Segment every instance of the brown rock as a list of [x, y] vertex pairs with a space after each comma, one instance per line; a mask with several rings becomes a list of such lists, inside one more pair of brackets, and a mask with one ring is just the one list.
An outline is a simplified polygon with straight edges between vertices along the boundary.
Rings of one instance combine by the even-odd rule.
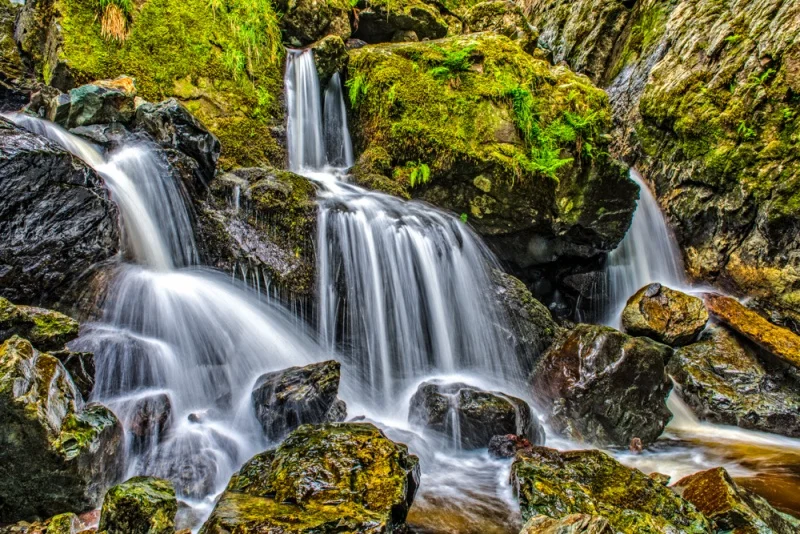
[[669, 288], [654, 282], [642, 288], [629, 299], [622, 315], [622, 322], [624, 330], [631, 335], [646, 336], [663, 343], [673, 346], [681, 346], [690, 343], [702, 332], [708, 320], [708, 313], [701, 299]]
[[585, 514], [570, 514], [560, 519], [556, 519], [543, 515], [533, 516], [525, 525], [519, 534], [613, 534], [614, 532], [606, 519], [600, 516], [596, 516]]

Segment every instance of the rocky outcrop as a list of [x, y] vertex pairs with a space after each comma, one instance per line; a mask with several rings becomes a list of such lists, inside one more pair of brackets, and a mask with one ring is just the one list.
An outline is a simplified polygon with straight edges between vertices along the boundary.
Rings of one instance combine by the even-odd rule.
[[20, 109], [28, 102], [29, 96], [35, 87], [35, 81], [27, 66], [24, 62], [14, 39], [15, 24], [19, 9], [18, 5], [10, 0], [1, 0], [0, 5], [0, 112], [15, 111]]
[[676, 492], [693, 505], [710, 520], [714, 522], [718, 532], [767, 532], [777, 534], [787, 534], [796, 533], [800, 527], [800, 521], [780, 513], [770, 506], [766, 500], [737, 485], [724, 468], [719, 467], [690, 475], [678, 481], [673, 487]]
[[63, 349], [66, 343], [78, 337], [79, 332], [79, 323], [70, 317], [56, 311], [28, 306], [16, 306], [6, 299], [0, 297], [0, 343], [15, 335], [28, 339], [37, 348], [44, 351], [55, 351]]
[[[681, 498], [672, 491], [639, 471], [624, 466], [602, 451], [596, 450], [559, 452], [552, 449], [538, 447], [528, 452], [519, 453], [512, 466], [512, 484], [518, 496], [523, 518], [528, 519], [542, 515], [562, 521], [572, 514], [585, 514], [605, 518], [614, 532], [634, 532], [702, 534], [712, 531], [706, 518], [691, 504]], [[600, 520], [584, 520], [597, 525]]]
[[520, 42], [520, 46], [528, 53], [535, 54], [536, 50], [538, 34], [528, 20], [520, 7], [510, 0], [491, 0], [475, 4], [465, 14], [463, 20], [468, 32], [477, 32], [492, 31]]
[[675, 382], [677, 392], [701, 420], [796, 437], [800, 437], [800, 397], [798, 382], [770, 358], [759, 357], [758, 350], [723, 327], [717, 327], [707, 332], [698, 342], [675, 351], [667, 369]]
[[343, 421], [346, 416], [346, 406], [342, 400], [337, 397], [340, 378], [340, 364], [333, 360], [301, 367], [295, 367], [262, 375], [256, 381], [251, 396], [256, 417], [264, 430], [265, 436], [271, 441], [276, 442], [301, 425]]
[[438, 39], [446, 36], [449, 28], [447, 21], [436, 4], [422, 0], [359, 0], [357, 5], [358, 11], [358, 20], [353, 37], [372, 44], [406, 40], [400, 36], [404, 33], [412, 32], [418, 40]]
[[37, 351], [24, 339], [13, 337], [0, 346], [0, 462], [4, 467], [4, 475], [0, 480], [0, 521], [7, 522], [36, 517], [48, 517], [68, 510], [83, 511], [99, 504], [103, 489], [120, 475], [122, 466], [122, 428], [113, 413], [99, 403], [83, 406], [66, 370], [56, 358]]
[[340, 531], [397, 533], [405, 531], [405, 519], [417, 489], [420, 475], [417, 457], [409, 454], [406, 446], [394, 443], [372, 424], [360, 423], [335, 423], [318, 426], [304, 425], [291, 434], [278, 448], [258, 455], [245, 464], [234, 476], [200, 532], [204, 534], [223, 534], [229, 532], [256, 532], [311, 533]]
[[679, 346], [689, 344], [703, 331], [708, 320], [708, 313], [701, 299], [669, 288], [655, 282], [641, 289], [629, 299], [622, 313], [622, 323], [625, 333], [636, 336], [645, 336], [671, 346]]
[[0, 179], [3, 191], [0, 207], [0, 295], [18, 304], [33, 304], [63, 309], [72, 307], [94, 276], [99, 275], [104, 263], [114, 259], [119, 249], [118, 211], [109, 197], [102, 180], [94, 171], [50, 141], [22, 130], [4, 121], [0, 121]]
[[[349, 85], [354, 141], [358, 150], [386, 155], [383, 173], [409, 195], [462, 215], [486, 239], [500, 256], [518, 269], [554, 262], [563, 257], [592, 257], [612, 249], [621, 240], [630, 223], [637, 196], [637, 186], [627, 178], [625, 167], [607, 156], [610, 109], [604, 92], [592, 86], [588, 79], [525, 53], [518, 43], [501, 34], [481, 33], [438, 41], [371, 46], [350, 50]], [[371, 168], [369, 182], [378, 182]]]
[[351, 33], [350, 13], [352, 9], [349, 0], [277, 0], [275, 4], [278, 10], [283, 13], [280, 23], [283, 34], [283, 40], [293, 47], [304, 47], [330, 34], [345, 40], [349, 38]]
[[615, 534], [613, 530], [606, 519], [600, 516], [584, 514], [569, 514], [560, 519], [555, 519], [542, 515], [533, 516], [527, 521], [520, 532], [520, 534]]
[[673, 384], [664, 369], [672, 355], [672, 349], [646, 338], [631, 337], [608, 327], [582, 324], [559, 336], [539, 361], [530, 378], [531, 392], [541, 405], [552, 428], [580, 442], [627, 447], [633, 438], [639, 438], [645, 446], [657, 439], [672, 416], [665, 403]]
[[135, 477], [109, 489], [104, 498], [97, 534], [175, 534], [175, 517], [178, 507], [174, 489], [169, 481], [150, 477]]
[[340, 37], [335, 35], [329, 35], [311, 45], [314, 55], [315, 64], [320, 82], [324, 88], [335, 72], [343, 72], [349, 62], [349, 57], [344, 40]]
[[538, 445], [544, 443], [544, 431], [528, 405], [523, 400], [497, 392], [489, 392], [461, 383], [423, 382], [412, 397], [410, 403], [409, 422], [413, 425], [446, 437], [450, 440], [460, 438], [458, 445], [468, 449], [488, 447], [490, 441], [495, 435], [516, 434]]

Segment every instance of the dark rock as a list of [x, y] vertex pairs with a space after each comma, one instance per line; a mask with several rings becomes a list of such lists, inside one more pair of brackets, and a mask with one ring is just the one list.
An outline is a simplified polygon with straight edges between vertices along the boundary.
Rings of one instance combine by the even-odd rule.
[[531, 54], [536, 48], [538, 33], [528, 21], [521, 8], [513, 2], [508, 0], [490, 0], [476, 4], [469, 9], [464, 17], [464, 23], [471, 32], [493, 31], [506, 36], [513, 40], [519, 41], [524, 50]]
[[313, 51], [317, 71], [321, 86], [324, 88], [335, 72], [343, 72], [347, 65], [349, 58], [345, 44], [341, 37], [334, 35], [329, 35], [313, 44], [310, 47]]
[[262, 375], [256, 382], [251, 395], [256, 415], [264, 430], [266, 437], [272, 441], [277, 441], [302, 424], [317, 424], [330, 421], [329, 417], [335, 418], [334, 422], [343, 420], [346, 415], [346, 408], [343, 401], [337, 398], [340, 376], [340, 364], [334, 360], [301, 367], [295, 367]]
[[673, 385], [664, 368], [672, 355], [672, 349], [646, 338], [633, 338], [608, 327], [582, 324], [560, 335], [538, 363], [530, 378], [531, 391], [544, 409], [550, 424], [555, 430], [581, 442], [627, 447], [633, 438], [640, 438], [644, 446], [654, 442], [660, 435], [672, 415], [666, 406], [666, 399]]
[[637, 470], [626, 467], [602, 451], [594, 450], [560, 452], [542, 447], [519, 453], [512, 466], [511, 479], [518, 496], [523, 518], [528, 519], [541, 515], [562, 519], [572, 514], [587, 514], [605, 518], [615, 532], [630, 532], [706, 534], [712, 531], [706, 518], [689, 503], [661, 484]]
[[436, 6], [421, 0], [402, 0], [398, 2], [387, 2], [383, 0], [366, 2], [364, 8], [359, 10], [358, 17], [358, 24], [353, 36], [370, 44], [390, 42], [397, 32], [413, 31], [420, 40], [444, 38], [448, 31], [448, 24]]
[[645, 336], [671, 346], [680, 346], [690, 344], [703, 330], [708, 320], [708, 313], [701, 299], [669, 288], [655, 282], [642, 288], [628, 300], [622, 314], [622, 324], [626, 333], [636, 336]]
[[735, 483], [724, 468], [719, 467], [690, 475], [676, 482], [673, 489], [686, 500], [691, 503], [710, 520], [714, 522], [718, 532], [743, 532], [785, 534], [797, 533], [800, 529], [800, 521], [780, 513], [770, 506], [766, 500], [739, 486]]
[[75, 302], [93, 277], [102, 272], [103, 264], [116, 256], [120, 245], [117, 208], [110, 199], [102, 180], [94, 171], [50, 141], [0, 121], [0, 183], [4, 192], [0, 204], [0, 295], [16, 303], [66, 307]]
[[365, 423], [333, 423], [319, 426], [305, 425], [297, 429], [276, 449], [255, 456], [234, 475], [207, 522], [199, 532], [203, 534], [221, 534], [231, 532], [279, 532], [287, 534], [301, 533], [340, 532], [366, 533], [371, 532], [399, 533], [405, 531], [405, 519], [419, 484], [419, 465], [417, 457], [409, 454], [406, 446], [392, 442], [375, 426]]
[[171, 425], [172, 417], [172, 405], [169, 397], [165, 392], [144, 397], [134, 403], [130, 418], [126, 422], [133, 439], [134, 450], [143, 450], [147, 443], [157, 443], [163, 440]]
[[538, 445], [544, 443], [544, 432], [528, 405], [523, 400], [497, 392], [488, 392], [460, 383], [423, 382], [410, 400], [409, 423], [445, 436], [451, 440], [460, 435], [460, 446], [470, 449], [483, 448], [488, 446], [492, 437], [497, 435], [514, 434], [525, 438]]
[[69, 132], [84, 138], [97, 145], [99, 145], [107, 149], [112, 149], [120, 145], [131, 138], [131, 134], [125, 126], [120, 123], [113, 123], [109, 124], [98, 124], [73, 128]]
[[675, 351], [674, 355], [667, 368], [675, 383], [677, 392], [701, 420], [796, 437], [800, 437], [800, 392], [797, 380], [777, 363], [768, 358], [759, 357], [758, 350], [745, 341], [740, 340], [733, 334], [723, 327], [716, 327], [705, 333], [698, 342]]
[[0, 343], [15, 335], [26, 338], [31, 341], [36, 348], [45, 351], [52, 351], [62, 349], [70, 341], [78, 337], [79, 331], [79, 323], [70, 317], [55, 311], [28, 306], [16, 306], [0, 296]]
[[350, 17], [351, 7], [348, 0], [278, 0], [276, 7], [283, 12], [281, 23], [284, 41], [291, 47], [304, 47], [329, 35], [334, 35], [344, 40], [349, 38], [351, 33]]
[[527, 438], [511, 434], [493, 436], [489, 442], [488, 447], [488, 451], [491, 456], [498, 458], [513, 458], [519, 450], [530, 449], [533, 445]]
[[52, 87], [45, 87], [33, 96], [26, 110], [50, 121], [54, 122], [67, 129], [103, 124], [117, 123], [128, 124], [134, 118], [136, 90], [133, 78], [123, 76], [113, 80], [103, 80], [71, 89], [65, 94]]
[[28, 101], [31, 93], [35, 87], [35, 80], [23, 60], [14, 38], [15, 21], [19, 10], [19, 5], [8, 0], [1, 0], [0, 5], [0, 112], [17, 111], [23, 107]]
[[48, 353], [59, 360], [68, 372], [72, 380], [84, 400], [90, 398], [95, 382], [95, 361], [93, 353], [85, 352], [75, 352], [67, 350], [53, 351]]
[[174, 489], [169, 481], [150, 477], [135, 477], [109, 489], [103, 502], [98, 530], [98, 534], [175, 534], [175, 517], [178, 507]]
[[584, 514], [571, 514], [558, 519], [554, 519], [544, 515], [539, 515], [531, 517], [522, 528], [519, 534], [615, 534], [615, 532], [611, 527], [606, 519], [600, 516]]

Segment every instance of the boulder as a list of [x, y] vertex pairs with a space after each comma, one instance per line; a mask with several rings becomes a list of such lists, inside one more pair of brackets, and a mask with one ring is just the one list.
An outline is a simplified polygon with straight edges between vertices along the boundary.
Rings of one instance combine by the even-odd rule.
[[672, 416], [665, 403], [673, 384], [664, 370], [672, 354], [672, 349], [649, 339], [632, 337], [608, 327], [581, 324], [560, 335], [539, 361], [530, 378], [531, 392], [541, 405], [552, 428], [579, 442], [627, 447], [634, 438], [639, 438], [645, 446], [657, 439]]
[[797, 533], [800, 528], [800, 521], [778, 512], [763, 498], [737, 485], [724, 468], [718, 467], [686, 476], [674, 484], [673, 489], [687, 501], [691, 503], [710, 520], [714, 522], [718, 532], [743, 532], [785, 534]]
[[276, 449], [258, 455], [245, 464], [232, 478], [208, 520], [199, 531], [203, 534], [222, 534], [230, 532], [280, 532], [284, 533], [357, 532], [404, 533], [406, 516], [415, 496], [420, 476], [417, 457], [409, 454], [406, 446], [392, 442], [375, 426], [365, 423], [332, 423], [317, 426], [305, 425], [297, 429]]
[[489, 455], [498, 458], [513, 458], [518, 451], [531, 448], [533, 445], [526, 437], [511, 434], [493, 436], [490, 440], [488, 446]]
[[134, 450], [138, 451], [146, 449], [148, 444], [155, 444], [163, 440], [172, 423], [172, 405], [169, 395], [165, 393], [156, 393], [142, 398], [132, 403], [130, 418], [124, 418], [132, 438]]
[[438, 39], [448, 34], [448, 24], [440, 11], [435, 4], [426, 2], [422, 0], [401, 0], [397, 1], [381, 0], [360, 0], [357, 6], [358, 10], [358, 22], [353, 36], [370, 44], [391, 42], [398, 32], [409, 32], [413, 31], [419, 40]]
[[625, 333], [636, 336], [645, 336], [671, 346], [680, 346], [689, 344], [703, 331], [708, 320], [708, 313], [701, 299], [669, 288], [656, 282], [642, 288], [628, 300], [622, 314], [622, 323]]
[[474, 32], [492, 31], [504, 35], [512, 40], [519, 41], [522, 48], [529, 53], [534, 53], [537, 45], [538, 33], [528, 20], [520, 7], [512, 1], [506, 0], [490, 0], [475, 4], [466, 13], [464, 17], [464, 23], [469, 31]]
[[[626, 467], [602, 451], [592, 450], [563, 452], [536, 446], [531, 451], [518, 454], [511, 468], [511, 481], [519, 499], [522, 515], [525, 520], [543, 515], [561, 521], [573, 514], [585, 514], [604, 518], [615, 532], [629, 532], [706, 534], [712, 531], [707, 520], [694, 506], [677, 495], [671, 490], [637, 470]], [[599, 519], [586, 522], [598, 524]]]
[[44, 521], [29, 522], [23, 521], [12, 525], [4, 526], [0, 526], [0, 534], [76, 534], [84, 532], [82, 523], [78, 517], [73, 513], [63, 513], [55, 516]]
[[63, 349], [68, 342], [78, 337], [79, 331], [79, 323], [70, 317], [56, 311], [28, 306], [16, 306], [6, 299], [0, 297], [0, 343], [15, 335], [28, 339], [38, 349], [45, 351], [51, 351]]
[[326, 86], [333, 75], [338, 72], [343, 72], [347, 65], [349, 58], [347, 50], [344, 41], [341, 37], [334, 35], [329, 35], [318, 41], [310, 46], [313, 51], [317, 73], [322, 87]]
[[134, 477], [109, 489], [104, 498], [97, 534], [175, 534], [175, 517], [178, 507], [174, 489], [169, 481], [150, 477]]
[[49, 354], [59, 360], [68, 372], [73, 382], [83, 399], [90, 398], [95, 382], [95, 361], [93, 353], [85, 352], [75, 352], [67, 350], [62, 350], [58, 351], [50, 351]]
[[606, 519], [600, 516], [584, 514], [571, 514], [558, 519], [554, 519], [544, 515], [539, 515], [531, 517], [525, 524], [519, 534], [615, 534], [615, 532], [611, 527]]
[[757, 350], [748, 343], [740, 340], [733, 334], [723, 327], [716, 327], [705, 333], [697, 343], [677, 349], [667, 368], [675, 383], [676, 389], [680, 396], [691, 408], [699, 419], [718, 423], [800, 438], [800, 387], [797, 380], [778, 365], [758, 356]]
[[304, 47], [329, 35], [333, 35], [344, 40], [348, 39], [351, 33], [350, 14], [352, 9], [348, 0], [278, 0], [275, 5], [284, 14], [280, 21], [283, 34], [283, 39], [290, 47]]
[[459, 438], [457, 446], [472, 449], [488, 447], [492, 436], [510, 434], [518, 435], [538, 445], [544, 443], [544, 431], [528, 405], [523, 400], [497, 392], [489, 392], [461, 383], [446, 383], [433, 381], [422, 383], [410, 400], [409, 420], [411, 424], [447, 437], [450, 441]]
[[35, 85], [35, 81], [24, 62], [14, 39], [14, 31], [16, 18], [19, 10], [19, 5], [9, 0], [1, 0], [0, 5], [0, 112], [16, 111], [22, 108], [29, 100], [29, 96]]
[[257, 419], [261, 424], [267, 439], [277, 442], [300, 425], [342, 421], [346, 416], [346, 408], [341, 400], [337, 398], [340, 378], [340, 364], [333, 360], [301, 367], [295, 367], [262, 375], [256, 381], [251, 396]]
[[4, 466], [5, 474], [0, 480], [0, 522], [9, 522], [36, 517], [47, 517], [66, 510], [83, 511], [99, 504], [104, 488], [120, 475], [122, 467], [122, 428], [114, 414], [100, 404], [90, 404], [81, 408], [80, 397], [62, 364], [49, 354], [37, 352], [27, 340], [13, 336], [0, 347], [0, 463]]
[[116, 257], [120, 246], [118, 210], [111, 200], [101, 178], [91, 169], [52, 142], [0, 120], [0, 183], [4, 192], [0, 201], [0, 295], [16, 303], [68, 307], [75, 303], [93, 277], [101, 273], [103, 264]]
[[707, 293], [704, 297], [705, 304], [714, 318], [768, 351], [783, 362], [796, 369], [800, 369], [800, 337], [790, 330], [773, 324], [756, 312], [749, 309], [733, 298], [717, 294]]
[[101, 80], [72, 89], [65, 94], [50, 87], [44, 88], [34, 96], [26, 109], [30, 112], [55, 123], [67, 129], [102, 124], [117, 123], [128, 124], [134, 117], [136, 90], [133, 78], [123, 76], [112, 80]]

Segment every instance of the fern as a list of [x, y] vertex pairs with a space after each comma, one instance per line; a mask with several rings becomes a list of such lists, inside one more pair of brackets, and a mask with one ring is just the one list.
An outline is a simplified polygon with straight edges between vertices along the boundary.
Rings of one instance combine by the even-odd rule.
[[347, 80], [346, 85], [348, 88], [348, 94], [351, 108], [355, 109], [358, 105], [361, 99], [367, 95], [369, 88], [369, 84], [366, 78], [366, 75], [360, 73], [354, 77]]
[[431, 173], [430, 169], [428, 165], [424, 163], [418, 163], [411, 172], [409, 179], [409, 183], [412, 188], [420, 184], [425, 184], [430, 181]]

